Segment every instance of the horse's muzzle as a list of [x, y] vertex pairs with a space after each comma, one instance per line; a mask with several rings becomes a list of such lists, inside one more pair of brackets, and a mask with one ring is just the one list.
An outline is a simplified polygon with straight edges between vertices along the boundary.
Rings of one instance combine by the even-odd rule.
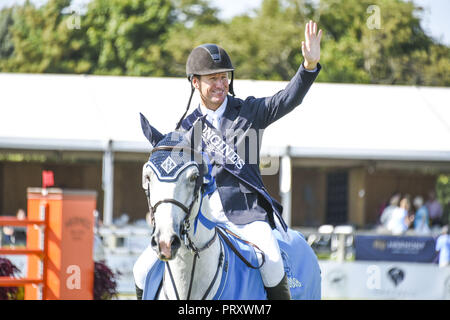
[[159, 259], [165, 261], [172, 260], [176, 255], [177, 251], [180, 247], [181, 246], [181, 242], [180, 238], [176, 235], [174, 234], [170, 239], [168, 242], [160, 239], [159, 235], [156, 235], [152, 236], [151, 243], [152, 248], [157, 252], [158, 256]]

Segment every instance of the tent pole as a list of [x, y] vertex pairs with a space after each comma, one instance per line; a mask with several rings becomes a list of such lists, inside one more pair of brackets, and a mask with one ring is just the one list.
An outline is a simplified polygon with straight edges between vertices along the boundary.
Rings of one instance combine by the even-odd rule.
[[283, 217], [287, 225], [291, 228], [292, 222], [291, 204], [292, 194], [292, 166], [289, 147], [286, 154], [282, 156], [280, 169], [279, 180], [280, 189], [281, 203], [283, 207]]
[[103, 226], [110, 226], [113, 221], [113, 210], [114, 188], [114, 154], [112, 150], [112, 143], [111, 139], [108, 143], [108, 146], [104, 153], [103, 158], [102, 186], [104, 193], [104, 198], [103, 205], [104, 203], [103, 214]]

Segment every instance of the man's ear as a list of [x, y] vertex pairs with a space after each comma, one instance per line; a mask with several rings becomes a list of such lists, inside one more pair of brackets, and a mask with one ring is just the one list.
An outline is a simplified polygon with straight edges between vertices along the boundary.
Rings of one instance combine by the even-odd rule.
[[193, 76], [192, 79], [192, 83], [195, 89], [199, 89], [200, 83], [200, 78], [197, 76]]

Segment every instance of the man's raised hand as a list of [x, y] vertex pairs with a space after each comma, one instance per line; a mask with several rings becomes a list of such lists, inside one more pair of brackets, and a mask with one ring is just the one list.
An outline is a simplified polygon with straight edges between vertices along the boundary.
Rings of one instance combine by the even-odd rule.
[[311, 70], [315, 69], [320, 59], [320, 43], [322, 35], [322, 30], [317, 31], [317, 24], [311, 20], [305, 25], [305, 41], [302, 41], [302, 52], [304, 59], [304, 68]]

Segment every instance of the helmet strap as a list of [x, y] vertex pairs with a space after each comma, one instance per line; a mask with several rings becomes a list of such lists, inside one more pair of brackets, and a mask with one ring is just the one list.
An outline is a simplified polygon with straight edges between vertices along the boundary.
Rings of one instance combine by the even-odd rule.
[[189, 80], [191, 85], [191, 92], [189, 100], [187, 105], [186, 110], [181, 118], [178, 123], [175, 130], [178, 130], [188, 111], [189, 110], [192, 98], [195, 91], [195, 89], [192, 83], [192, 76]]
[[234, 97], [235, 95], [233, 87], [234, 73], [234, 71], [231, 71], [231, 80], [229, 86], [229, 91], [232, 95]]

